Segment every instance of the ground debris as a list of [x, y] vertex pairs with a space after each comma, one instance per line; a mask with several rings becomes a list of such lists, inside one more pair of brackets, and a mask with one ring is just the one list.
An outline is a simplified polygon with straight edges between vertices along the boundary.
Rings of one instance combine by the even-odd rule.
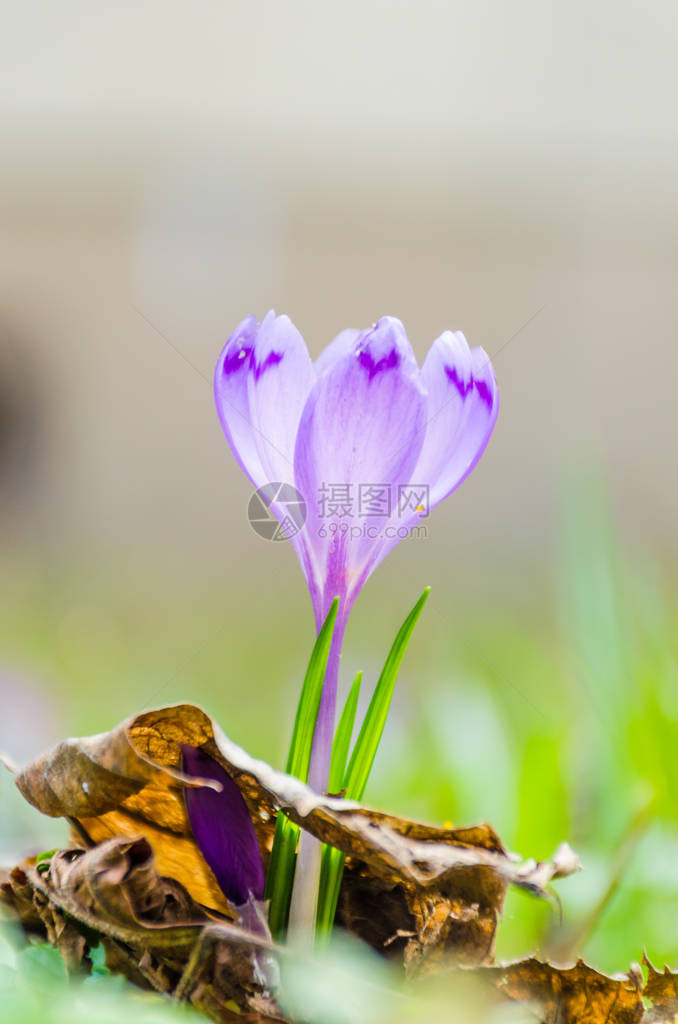
[[494, 936], [509, 883], [540, 896], [550, 896], [550, 882], [579, 870], [579, 859], [564, 843], [549, 862], [520, 862], [506, 852], [493, 829], [485, 824], [469, 828], [435, 828], [319, 794], [238, 748], [201, 709], [187, 704], [141, 713], [106, 734], [63, 742], [16, 774], [17, 785], [26, 799], [45, 814], [66, 817], [73, 825], [75, 845], [37, 863], [28, 862], [0, 878], [0, 897], [10, 904], [28, 931], [41, 933], [59, 948], [69, 968], [88, 965], [88, 949], [102, 941], [109, 968], [126, 974], [133, 982], [188, 1001], [217, 1022], [283, 1020], [273, 991], [267, 991], [257, 966], [263, 955], [274, 961], [286, 952], [234, 924], [232, 911], [191, 834], [183, 799], [184, 787], [211, 784], [181, 773], [181, 744], [204, 748], [236, 781], [250, 810], [264, 863], [268, 862], [276, 817], [280, 810], [317, 838], [342, 850], [348, 856], [338, 909], [338, 923], [426, 984], [426, 975], [457, 969], [473, 970], [507, 999], [529, 1002], [544, 1024], [636, 1024], [674, 1020], [678, 1000], [676, 975], [658, 973], [646, 960], [647, 982], [638, 966], [617, 978], [604, 976], [583, 962], [561, 968], [533, 958], [500, 967], [493, 963]]

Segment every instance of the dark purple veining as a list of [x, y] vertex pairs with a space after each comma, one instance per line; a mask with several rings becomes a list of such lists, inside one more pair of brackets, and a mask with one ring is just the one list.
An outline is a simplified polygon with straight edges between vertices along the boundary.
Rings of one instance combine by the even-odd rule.
[[445, 372], [447, 377], [456, 388], [461, 398], [464, 400], [470, 391], [475, 388], [481, 401], [491, 410], [493, 403], [493, 398], [491, 389], [487, 382], [481, 379], [470, 377], [469, 381], [465, 382], [460, 378], [456, 367], [445, 366]]
[[284, 353], [271, 350], [266, 356], [262, 362], [257, 364], [256, 357], [252, 357], [252, 365], [255, 382], [261, 377], [266, 370], [280, 363], [283, 359]]
[[493, 399], [491, 390], [488, 384], [483, 380], [474, 379], [474, 383], [480, 399], [490, 410], [492, 409]]
[[464, 399], [473, 386], [473, 378], [471, 377], [468, 382], [464, 382], [459, 376], [456, 366], [451, 367], [446, 365], [445, 370], [446, 375], [451, 382], [456, 388], [459, 393], [461, 398]]
[[[261, 362], [257, 362], [254, 345], [241, 344], [234, 347], [232, 351], [227, 352], [223, 362], [223, 375], [226, 377], [244, 367], [251, 369], [256, 382], [266, 370], [278, 364], [282, 361], [284, 353], [271, 350]], [[246, 339], [240, 339], [242, 343]]]
[[378, 360], [374, 360], [370, 352], [366, 349], [360, 350], [358, 354], [358, 360], [361, 367], [367, 371], [369, 383], [376, 375], [386, 370], [397, 369], [400, 363], [400, 356], [395, 346], [387, 355]]
[[244, 367], [248, 366], [253, 349], [252, 345], [239, 344], [235, 346], [226, 353], [223, 363], [222, 373], [226, 377]]

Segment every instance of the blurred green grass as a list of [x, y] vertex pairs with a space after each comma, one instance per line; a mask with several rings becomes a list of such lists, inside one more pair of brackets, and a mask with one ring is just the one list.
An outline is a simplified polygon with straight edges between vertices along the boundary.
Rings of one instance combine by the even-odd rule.
[[68, 978], [62, 960], [56, 949], [45, 944], [25, 943], [17, 930], [0, 920], [0, 996], [3, 1024], [116, 1024], [127, 1015], [137, 1024], [198, 1024], [205, 1019], [196, 1012], [153, 993], [140, 991], [127, 983], [123, 977], [110, 975], [104, 966], [104, 955], [100, 946], [92, 952], [94, 967], [91, 974]]
[[[553, 907], [512, 891], [498, 932], [498, 957], [513, 958], [535, 950], [580, 954], [603, 971], [623, 970], [646, 949], [651, 959], [678, 966], [678, 809], [674, 781], [678, 726], [678, 654], [673, 633], [677, 598], [669, 574], [644, 551], [624, 545], [617, 535], [611, 503], [600, 480], [594, 475], [564, 482], [560, 522], [546, 591], [499, 608], [474, 595], [464, 605], [464, 627], [474, 626], [471, 644], [461, 637], [445, 612], [447, 594], [435, 589], [404, 661], [392, 713], [365, 799], [377, 807], [435, 822], [491, 821], [510, 850], [542, 859], [566, 838], [581, 857], [585, 871], [556, 885], [563, 907], [562, 923]], [[23, 757], [64, 736], [106, 730], [144, 705], [190, 701], [203, 705], [240, 744], [279, 766], [283, 764], [298, 691], [312, 643], [312, 620], [298, 576], [282, 602], [274, 588], [267, 588], [220, 633], [221, 628], [266, 580], [243, 578], [189, 589], [147, 565], [139, 586], [116, 587], [114, 566], [86, 578], [65, 568], [57, 573], [19, 565], [5, 577], [6, 607], [0, 626], [5, 702], [14, 690], [39, 694], [44, 720], [32, 710], [24, 722], [15, 706], [16, 728], [24, 731]], [[342, 675], [346, 688], [358, 668], [366, 669], [365, 700], [369, 696], [394, 633], [417, 594], [406, 592], [400, 608], [389, 591], [388, 568], [382, 567], [361, 598], [348, 632]], [[7, 775], [1, 775], [0, 793], [3, 828], [0, 852], [53, 844], [54, 827], [20, 804]], [[610, 886], [609, 898], [602, 914], [595, 910]]]

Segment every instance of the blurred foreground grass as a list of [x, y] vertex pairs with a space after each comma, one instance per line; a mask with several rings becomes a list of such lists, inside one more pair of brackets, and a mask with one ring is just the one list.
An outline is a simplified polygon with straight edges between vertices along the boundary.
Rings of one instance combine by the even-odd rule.
[[[437, 1024], [441, 1020], [466, 1024], [471, 1012], [474, 1019], [489, 1024], [516, 1024], [527, 1019], [524, 1008], [497, 1003], [490, 989], [467, 974], [410, 983], [403, 980], [402, 973], [356, 941], [338, 936], [322, 953], [297, 951], [282, 959], [283, 1010], [295, 1018], [315, 1024]], [[117, 1024], [125, 1015], [136, 1024], [198, 1024], [206, 1019], [186, 1006], [173, 1003], [170, 999], [129, 986], [121, 976], [110, 975], [104, 965], [103, 951], [98, 947], [92, 952], [93, 973], [68, 978], [59, 954], [51, 945], [24, 944], [12, 927], [3, 926], [0, 920], [0, 995], [3, 1024]]]
[[[674, 782], [678, 727], [678, 653], [671, 626], [675, 618], [676, 592], [646, 555], [621, 548], [603, 490], [593, 479], [565, 491], [549, 601], [519, 602], [490, 613], [480, 600], [465, 608], [465, 627], [474, 622], [473, 643], [464, 641], [444, 610], [446, 595], [435, 590], [403, 665], [392, 714], [366, 799], [373, 805], [436, 822], [491, 821], [507, 845], [524, 856], [546, 857], [566, 838], [581, 856], [585, 871], [557, 885], [564, 915], [519, 893], [510, 893], [498, 934], [497, 955], [507, 960], [535, 950], [572, 957], [580, 954], [600, 970], [623, 970], [645, 950], [654, 962], [678, 965], [678, 804]], [[148, 571], [144, 589], [106, 589], [106, 573], [87, 579], [20, 568], [3, 582], [6, 609], [0, 627], [2, 719], [0, 745], [24, 760], [63, 736], [105, 730], [143, 706], [188, 700], [203, 705], [236, 741], [281, 767], [299, 686], [312, 641], [311, 617], [296, 579], [293, 599], [266, 591], [221, 635], [220, 628], [256, 590], [259, 582], [239, 578], [227, 586], [184, 592]], [[393, 635], [416, 596], [414, 590], [386, 622], [380, 604], [389, 582], [383, 567], [359, 603], [347, 640], [342, 679], [346, 687], [357, 668], [365, 668], [368, 695]], [[0, 859], [53, 845], [66, 830], [34, 814], [14, 793], [9, 775], [0, 774]]]
[[61, 957], [53, 947], [34, 943], [25, 944], [13, 927], [0, 922], [0, 996], [3, 1024], [115, 1024], [126, 1016], [137, 1024], [200, 1024], [204, 1019], [201, 1015], [154, 994], [142, 992], [128, 984], [122, 976], [112, 976], [105, 970], [103, 952], [99, 947], [93, 952], [94, 966], [91, 975], [68, 979]]

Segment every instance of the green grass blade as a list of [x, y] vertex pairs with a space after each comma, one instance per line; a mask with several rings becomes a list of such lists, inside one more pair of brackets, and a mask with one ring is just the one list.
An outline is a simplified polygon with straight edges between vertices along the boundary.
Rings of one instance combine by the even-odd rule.
[[424, 591], [407, 617], [399, 631], [387, 658], [378, 681], [353, 750], [344, 781], [347, 799], [362, 799], [383, 731], [388, 713], [399, 668], [413, 631], [430, 593], [428, 586]]
[[290, 746], [286, 769], [287, 773], [307, 782], [312, 743], [325, 676], [330, 647], [334, 630], [339, 599], [335, 598], [315, 642], [300, 695]]
[[[306, 782], [308, 777], [313, 737], [324, 683], [327, 664], [337, 614], [338, 598], [335, 598], [315, 642], [304, 680], [297, 708], [286, 768], [287, 772]], [[266, 898], [270, 900], [269, 920], [272, 933], [276, 937], [281, 936], [286, 925], [294, 875], [299, 828], [281, 811], [277, 818], [273, 844], [266, 883]]]
[[320, 891], [316, 924], [316, 932], [319, 937], [328, 936], [332, 929], [334, 922], [345, 862], [345, 854], [336, 848], [325, 844], [322, 853]]
[[274, 840], [266, 883], [266, 898], [270, 900], [269, 921], [271, 932], [275, 939], [282, 938], [286, 926], [293, 883], [299, 827], [288, 819], [281, 811], [277, 816]]
[[337, 794], [342, 790], [348, 757], [349, 748], [354, 726], [363, 673], [358, 672], [350, 690], [335, 733], [332, 748], [328, 790], [332, 794]]

